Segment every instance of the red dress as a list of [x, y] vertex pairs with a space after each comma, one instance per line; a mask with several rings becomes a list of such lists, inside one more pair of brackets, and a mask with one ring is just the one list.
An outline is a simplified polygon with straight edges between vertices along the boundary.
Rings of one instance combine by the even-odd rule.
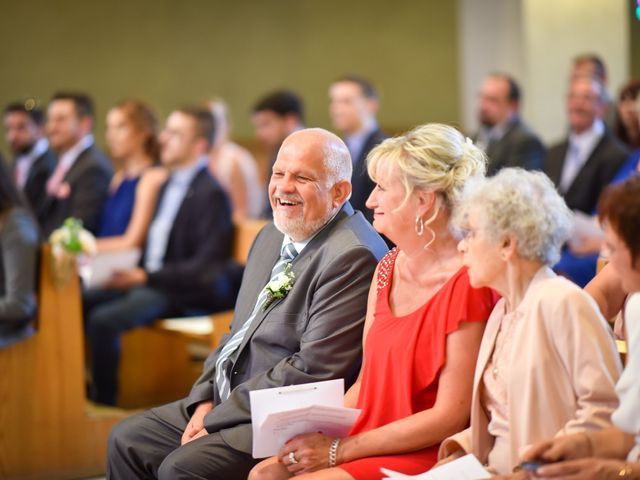
[[[457, 330], [462, 322], [486, 321], [498, 297], [489, 288], [475, 289], [470, 286], [466, 268], [462, 268], [451, 277], [429, 301], [413, 313], [399, 317], [392, 315], [389, 300], [393, 270], [398, 250], [393, 248], [382, 260], [379, 267], [376, 312], [366, 340], [362, 382], [357, 407], [363, 410], [349, 435], [355, 434], [373, 429], [432, 407], [436, 401], [439, 372], [445, 363], [446, 339], [448, 334]], [[379, 479], [383, 477], [379, 468], [384, 467], [407, 474], [418, 474], [430, 469], [437, 461], [438, 444], [422, 450], [404, 454], [362, 458], [338, 466], [357, 479]]]

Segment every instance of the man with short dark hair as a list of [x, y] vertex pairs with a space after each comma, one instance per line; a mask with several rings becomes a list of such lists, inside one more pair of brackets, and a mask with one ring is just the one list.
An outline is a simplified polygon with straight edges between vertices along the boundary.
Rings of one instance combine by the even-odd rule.
[[[206, 361], [204, 371], [187, 398], [129, 418], [114, 427], [110, 437], [107, 478], [112, 479], [154, 478], [173, 480], [199, 478], [213, 480], [245, 480], [250, 470], [259, 460], [252, 458], [252, 434], [249, 391], [344, 377], [346, 387], [354, 381], [359, 367], [362, 330], [367, 307], [367, 296], [376, 264], [386, 251], [386, 246], [368, 222], [349, 205], [351, 162], [347, 148], [338, 137], [322, 129], [307, 129], [292, 134], [282, 143], [268, 188], [275, 218], [258, 235], [251, 249], [236, 306], [230, 332]], [[270, 297], [267, 287], [285, 281], [288, 287], [283, 298]]]
[[37, 218], [44, 202], [46, 182], [56, 166], [56, 158], [44, 135], [44, 114], [32, 98], [24, 102], [15, 102], [8, 105], [4, 111], [4, 124], [6, 141], [15, 159], [13, 166], [14, 179], [16, 184], [23, 193], [34, 214]]
[[353, 172], [352, 181], [353, 189], [350, 201], [354, 208], [361, 211], [369, 221], [373, 222], [373, 212], [365, 206], [366, 202], [375, 185], [368, 175], [366, 165], [366, 157], [373, 148], [384, 140], [386, 136], [378, 127], [376, 116], [379, 106], [379, 100], [377, 92], [372, 83], [358, 75], [345, 75], [334, 81], [329, 88], [329, 111], [333, 127], [342, 134], [351, 155], [353, 163]]
[[61, 226], [67, 217], [75, 217], [82, 221], [85, 228], [95, 233], [98, 227], [104, 203], [108, 195], [108, 190], [113, 170], [110, 161], [95, 144], [92, 133], [94, 126], [94, 112], [92, 100], [86, 94], [61, 92], [53, 96], [47, 111], [46, 131], [50, 146], [58, 155], [57, 165], [46, 183], [46, 192], [41, 210], [37, 213], [45, 238], [55, 229]]
[[162, 164], [170, 170], [170, 176], [160, 191], [154, 216], [150, 226], [140, 267], [116, 273], [105, 289], [86, 291], [84, 298], [87, 337], [91, 348], [95, 401], [112, 405], [116, 403], [120, 336], [124, 331], [150, 323], [161, 316], [211, 313], [232, 307], [237, 293], [232, 280], [234, 269], [230, 257], [233, 231], [229, 201], [221, 187], [207, 171], [207, 155], [213, 140], [213, 118], [210, 111], [196, 108], [182, 108], [171, 113], [160, 136]]
[[485, 151], [489, 159], [487, 175], [492, 175], [502, 168], [507, 167], [519, 167], [529, 170], [541, 170], [545, 151], [543, 144], [535, 134], [521, 119], [519, 115], [519, 110], [521, 98], [520, 88], [512, 77], [503, 73], [491, 73], [484, 81], [481, 88], [478, 101], [478, 119], [480, 123], [480, 128], [474, 139], [476, 144]]
[[[257, 101], [252, 110], [252, 122], [254, 126], [256, 137], [268, 153], [269, 157], [265, 176], [268, 182], [280, 147], [285, 138], [294, 132], [304, 128], [304, 112], [302, 100], [296, 93], [286, 90], [279, 90], [268, 94]], [[262, 214], [263, 218], [271, 219], [272, 212], [270, 203], [266, 197], [265, 206]]]

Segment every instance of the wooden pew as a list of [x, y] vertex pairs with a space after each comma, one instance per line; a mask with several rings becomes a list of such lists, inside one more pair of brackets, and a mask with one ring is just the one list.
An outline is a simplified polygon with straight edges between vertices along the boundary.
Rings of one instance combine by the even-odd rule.
[[[203, 366], [203, 356], [214, 348], [229, 329], [233, 314], [232, 310], [204, 317], [159, 320], [151, 326], [136, 329], [128, 332], [123, 336], [119, 380], [118, 405], [123, 408], [142, 408], [166, 403], [184, 397], [200, 374]], [[248, 220], [236, 226], [233, 253], [235, 260], [244, 265], [254, 238], [266, 222], [262, 220]]]
[[85, 373], [84, 340], [79, 282], [75, 274], [64, 287], [53, 286], [49, 248], [42, 249], [37, 333], [28, 339], [4, 349], [0, 349], [0, 479], [55, 479], [84, 477], [104, 473], [108, 435], [113, 425], [127, 414], [115, 409], [99, 409], [88, 404], [85, 394]]

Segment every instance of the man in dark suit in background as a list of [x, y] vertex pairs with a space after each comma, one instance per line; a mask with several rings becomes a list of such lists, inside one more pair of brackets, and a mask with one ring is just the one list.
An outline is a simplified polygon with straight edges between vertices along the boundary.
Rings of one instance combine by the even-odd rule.
[[[302, 99], [295, 93], [287, 90], [279, 90], [268, 94], [257, 101], [252, 110], [252, 122], [254, 126], [256, 137], [268, 154], [268, 161], [265, 176], [267, 180], [271, 177], [272, 169], [282, 142], [292, 133], [304, 128], [304, 111]], [[271, 220], [272, 216], [271, 206], [267, 195], [262, 217]]]
[[600, 193], [611, 181], [628, 156], [628, 151], [609, 131], [604, 124], [602, 118], [605, 106], [603, 85], [594, 77], [579, 76], [572, 79], [567, 97], [566, 104], [569, 126], [569, 136], [563, 141], [550, 148], [544, 162], [544, 171], [556, 185], [570, 208], [590, 215], [594, 213]]
[[150, 226], [140, 267], [115, 273], [106, 289], [90, 290], [84, 294], [86, 329], [92, 353], [93, 378], [95, 386], [95, 398], [99, 403], [112, 404], [116, 403], [119, 354], [119, 337], [124, 331], [150, 323], [161, 316], [210, 313], [233, 307], [235, 300], [232, 263], [230, 259], [233, 231], [229, 201], [219, 184], [207, 172], [207, 155], [212, 143], [214, 130], [212, 114], [207, 110], [196, 108], [183, 108], [170, 114], [160, 138], [162, 163], [172, 172], [160, 191], [154, 216]]
[[352, 191], [350, 202], [355, 209], [361, 211], [369, 222], [373, 222], [373, 212], [364, 205], [375, 185], [368, 175], [366, 164], [366, 157], [373, 148], [384, 140], [386, 136], [378, 127], [376, 116], [379, 106], [378, 95], [373, 85], [366, 79], [357, 75], [347, 75], [334, 80], [329, 89], [329, 111], [333, 127], [342, 134], [350, 153], [353, 162]]
[[14, 157], [13, 170], [14, 180], [26, 199], [33, 213], [36, 214], [42, 207], [46, 192], [46, 182], [56, 166], [56, 158], [48, 143], [43, 131], [44, 121], [43, 111], [36, 105], [34, 99], [30, 99], [25, 102], [15, 102], [8, 105], [4, 111], [4, 124], [6, 141]]
[[85, 94], [63, 92], [54, 95], [48, 107], [47, 116], [46, 131], [50, 146], [58, 156], [57, 164], [46, 185], [46, 192], [42, 207], [36, 214], [46, 238], [55, 229], [61, 226], [67, 217], [75, 217], [81, 220], [85, 228], [95, 233], [97, 229], [103, 206], [108, 194], [108, 190], [113, 170], [110, 161], [95, 144], [92, 133], [94, 125], [94, 109], [92, 100]]
[[542, 170], [545, 151], [543, 144], [539, 139], [521, 119], [519, 115], [519, 109], [521, 98], [520, 88], [512, 77], [503, 73], [492, 73], [484, 81], [480, 91], [478, 103], [478, 119], [480, 123], [480, 129], [474, 138], [476, 144], [485, 151], [489, 159], [487, 175], [493, 175], [500, 169], [506, 167], [519, 167], [529, 170]]
[[[355, 380], [359, 366], [362, 330], [367, 306], [367, 298], [376, 264], [386, 252], [386, 246], [363, 216], [349, 205], [351, 162], [347, 148], [338, 137], [320, 128], [295, 132], [284, 141], [273, 169], [269, 189], [275, 224], [269, 224], [260, 232], [251, 249], [235, 309], [231, 332], [205, 362], [204, 372], [186, 399], [129, 418], [114, 427], [110, 439], [107, 477], [111, 479], [152, 478], [168, 479], [206, 478], [212, 480], [245, 480], [250, 470], [259, 460], [252, 458], [252, 434], [249, 391], [344, 377], [346, 387]], [[289, 268], [293, 275], [287, 282], [291, 288], [283, 299], [269, 298], [264, 289]]]

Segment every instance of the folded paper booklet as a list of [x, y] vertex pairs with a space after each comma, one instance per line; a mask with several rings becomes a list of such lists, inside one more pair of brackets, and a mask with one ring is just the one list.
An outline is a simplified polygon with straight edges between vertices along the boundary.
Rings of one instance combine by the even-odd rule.
[[321, 432], [332, 437], [345, 437], [360, 414], [360, 410], [342, 407], [344, 384], [343, 379], [278, 388], [259, 390], [250, 392], [253, 435], [253, 458], [262, 458], [275, 455], [288, 440], [300, 434], [314, 432]]
[[135, 248], [125, 250], [99, 253], [85, 264], [79, 264], [80, 274], [84, 282], [86, 288], [101, 288], [110, 280], [113, 273], [117, 271], [122, 271], [131, 269], [137, 266], [140, 259], [141, 253], [140, 249]]
[[469, 454], [424, 473], [417, 475], [408, 475], [393, 471], [382, 467], [381, 471], [385, 476], [382, 480], [405, 480], [409, 479], [418, 480], [482, 480], [491, 478], [491, 474], [486, 470], [473, 454]]

